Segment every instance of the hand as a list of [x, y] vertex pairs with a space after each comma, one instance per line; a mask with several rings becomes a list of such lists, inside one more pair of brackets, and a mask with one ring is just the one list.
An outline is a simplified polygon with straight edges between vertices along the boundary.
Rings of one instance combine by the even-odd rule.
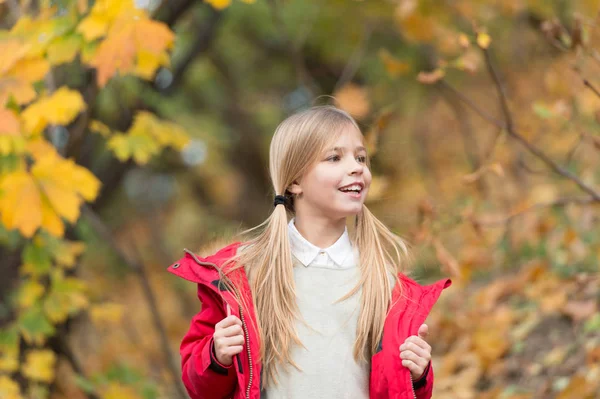
[[400, 357], [402, 360], [402, 365], [406, 367], [410, 370], [413, 380], [419, 379], [423, 374], [431, 359], [431, 346], [424, 340], [428, 335], [428, 326], [424, 324], [419, 327], [418, 336], [411, 336], [407, 338], [403, 344], [399, 347], [400, 351]]
[[233, 363], [233, 357], [243, 351], [244, 342], [245, 344], [241, 320], [238, 317], [231, 315], [228, 310], [228, 316], [215, 325], [215, 331], [213, 335], [214, 348], [217, 361], [223, 365], [228, 366]]

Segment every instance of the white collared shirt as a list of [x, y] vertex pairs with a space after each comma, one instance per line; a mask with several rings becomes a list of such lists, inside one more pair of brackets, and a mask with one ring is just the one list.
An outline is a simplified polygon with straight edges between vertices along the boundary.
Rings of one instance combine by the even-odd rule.
[[357, 266], [358, 262], [358, 251], [354, 249], [350, 240], [347, 227], [345, 227], [344, 232], [335, 243], [328, 247], [323, 249], [316, 246], [305, 239], [297, 229], [295, 225], [295, 218], [292, 218], [288, 224], [290, 247], [292, 254], [300, 263], [306, 267], [317, 267], [339, 269], [351, 268]]

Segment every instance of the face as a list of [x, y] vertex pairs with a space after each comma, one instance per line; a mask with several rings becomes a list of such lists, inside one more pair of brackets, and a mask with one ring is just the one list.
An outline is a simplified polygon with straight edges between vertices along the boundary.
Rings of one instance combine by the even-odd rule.
[[300, 180], [293, 184], [290, 191], [297, 195], [295, 202], [296, 214], [306, 213], [315, 216], [325, 216], [338, 219], [360, 213], [368, 192], [372, 176], [366, 163], [367, 159], [367, 153], [363, 141], [363, 136], [353, 125], [349, 124], [335, 141], [331, 143], [317, 161]]

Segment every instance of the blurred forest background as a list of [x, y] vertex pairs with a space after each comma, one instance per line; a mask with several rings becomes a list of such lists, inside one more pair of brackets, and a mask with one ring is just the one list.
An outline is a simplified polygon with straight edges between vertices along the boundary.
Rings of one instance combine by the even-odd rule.
[[166, 273], [166, 267], [182, 255], [184, 246], [206, 255], [240, 229], [261, 223], [273, 207], [267, 165], [269, 141], [277, 124], [289, 114], [315, 104], [334, 103], [353, 114], [363, 128], [373, 160], [374, 179], [367, 206], [412, 245], [416, 261], [411, 273], [423, 284], [448, 275], [454, 280], [429, 319], [436, 377], [434, 399], [600, 398], [600, 226], [600, 2], [591, 0], [244, 0], [0, 0], [0, 398], [184, 399], [177, 347], [198, 307], [195, 286]]

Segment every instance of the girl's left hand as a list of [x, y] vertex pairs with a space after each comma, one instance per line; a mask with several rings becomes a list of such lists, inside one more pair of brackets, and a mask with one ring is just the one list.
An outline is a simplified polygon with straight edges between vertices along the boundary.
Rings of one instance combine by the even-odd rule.
[[428, 335], [428, 326], [424, 324], [419, 327], [418, 336], [411, 336], [407, 338], [403, 344], [399, 347], [400, 351], [400, 357], [402, 360], [402, 365], [409, 369], [414, 380], [418, 380], [423, 374], [431, 359], [431, 346], [424, 340]]

